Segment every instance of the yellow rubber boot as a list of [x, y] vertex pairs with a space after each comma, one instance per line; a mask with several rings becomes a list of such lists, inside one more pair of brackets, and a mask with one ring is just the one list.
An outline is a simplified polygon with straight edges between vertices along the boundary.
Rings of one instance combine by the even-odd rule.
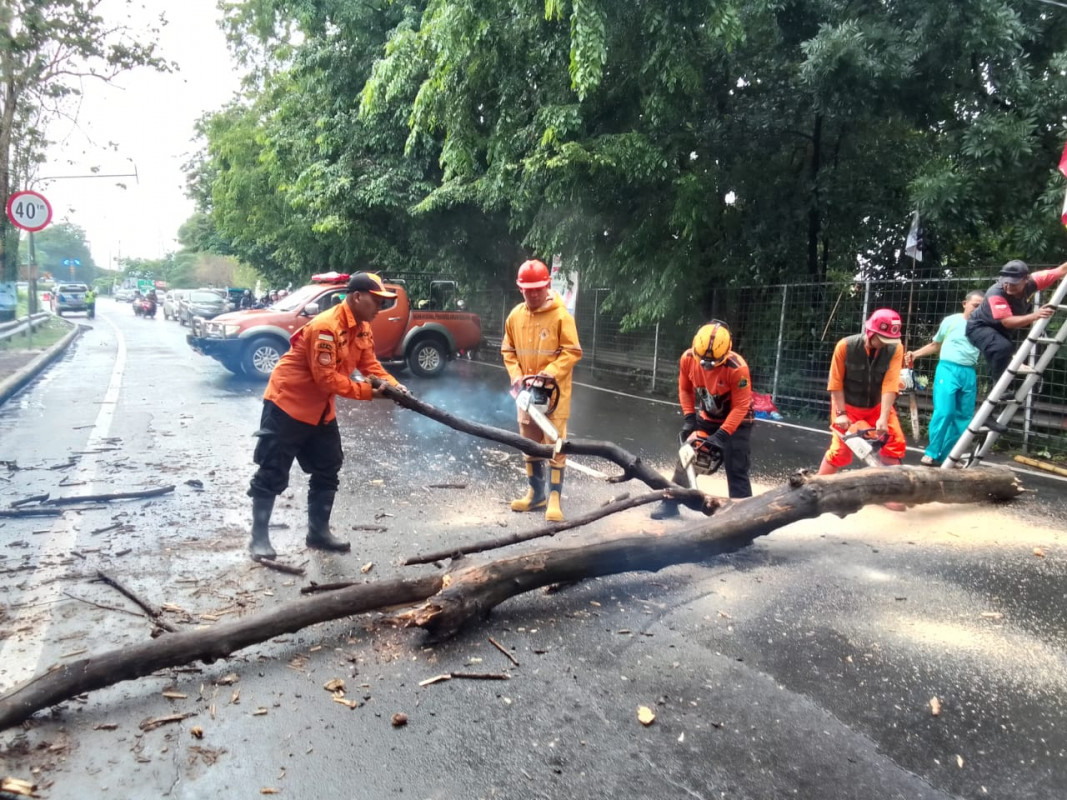
[[541, 460], [526, 460], [525, 465], [529, 483], [529, 487], [524, 497], [511, 501], [511, 510], [518, 512], [526, 512], [546, 507], [547, 502], [545, 492], [545, 462]]
[[564, 521], [564, 517], [560, 505], [564, 468], [552, 466], [550, 471], [551, 475], [549, 485], [549, 492], [546, 512], [545, 517], [546, 521], [555, 522]]

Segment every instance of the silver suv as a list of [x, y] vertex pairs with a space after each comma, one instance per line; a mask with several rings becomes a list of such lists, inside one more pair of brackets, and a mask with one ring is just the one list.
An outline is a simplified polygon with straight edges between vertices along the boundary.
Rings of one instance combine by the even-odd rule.
[[51, 311], [60, 317], [64, 311], [78, 311], [83, 312], [87, 311], [85, 297], [88, 287], [82, 283], [61, 283], [55, 285], [50, 297]]

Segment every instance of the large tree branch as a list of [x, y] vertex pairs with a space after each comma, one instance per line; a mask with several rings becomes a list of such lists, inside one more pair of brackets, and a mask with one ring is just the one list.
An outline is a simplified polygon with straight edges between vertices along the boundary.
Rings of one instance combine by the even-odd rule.
[[[382, 388], [384, 396], [400, 405], [437, 421], [453, 429], [509, 446], [533, 457], [549, 459], [555, 454], [553, 446], [535, 442], [517, 433], [469, 421], [455, 416], [417, 398], [413, 395], [398, 390], [373, 376], [370, 381], [375, 388]], [[610, 482], [622, 482], [632, 479], [638, 479], [654, 489], [666, 489], [678, 486], [643, 463], [640, 458], [610, 442], [580, 439], [568, 439], [562, 443], [561, 452], [568, 455], [592, 455], [612, 462], [623, 468], [623, 475], [610, 478]]]
[[82, 693], [197, 660], [212, 662], [247, 646], [324, 621], [383, 608], [423, 602], [399, 618], [407, 624], [423, 627], [434, 637], [449, 636], [473, 618], [479, 618], [508, 598], [545, 585], [631, 571], [655, 571], [672, 564], [700, 561], [747, 546], [755, 539], [795, 521], [830, 513], [846, 516], [868, 503], [899, 501], [909, 503], [1003, 501], [1017, 496], [1022, 490], [1009, 469], [988, 467], [961, 471], [929, 470], [915, 466], [851, 471], [837, 476], [817, 477], [796, 476], [790, 484], [757, 497], [737, 501], [713, 517], [664, 532], [608, 533], [562, 547], [547, 548], [462, 568], [443, 575], [354, 586], [282, 605], [268, 612], [201, 631], [174, 634], [145, 643], [54, 666], [0, 697], [0, 730], [19, 723], [38, 711]]

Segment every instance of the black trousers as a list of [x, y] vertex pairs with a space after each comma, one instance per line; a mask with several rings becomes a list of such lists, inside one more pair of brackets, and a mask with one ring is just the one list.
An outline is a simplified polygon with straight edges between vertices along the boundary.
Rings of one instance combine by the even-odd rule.
[[274, 498], [287, 488], [292, 464], [295, 458], [303, 471], [309, 475], [309, 496], [321, 492], [336, 492], [339, 485], [338, 475], [343, 463], [343, 455], [337, 419], [318, 425], [311, 425], [294, 419], [271, 401], [264, 401], [258, 438], [253, 457], [258, 468], [251, 480], [248, 495], [252, 497]]
[[[729, 497], [736, 499], [751, 497], [752, 492], [749, 474], [750, 468], [750, 444], [753, 422], [743, 422], [727, 440], [723, 456], [723, 465], [727, 478]], [[686, 472], [678, 461], [672, 480], [683, 486], [688, 486], [688, 478]], [[699, 429], [711, 434], [718, 430], [719, 425], [698, 421]]]
[[968, 325], [966, 333], [969, 340], [983, 355], [987, 360], [993, 385], [997, 381], [1010, 364], [1015, 351], [1015, 345], [1011, 340], [995, 329], [984, 325]]

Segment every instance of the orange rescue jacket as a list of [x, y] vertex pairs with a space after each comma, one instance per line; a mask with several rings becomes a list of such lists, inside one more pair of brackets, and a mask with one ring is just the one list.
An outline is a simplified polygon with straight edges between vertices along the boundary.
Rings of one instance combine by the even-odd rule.
[[352, 380], [351, 375], [356, 369], [364, 376], [376, 376], [396, 386], [398, 381], [385, 370], [375, 355], [372, 330], [369, 323], [357, 322], [347, 302], [343, 302], [316, 316], [290, 338], [290, 348], [281, 358], [271, 374], [264, 396], [296, 420], [314, 425], [332, 421], [336, 416], [335, 395], [361, 400], [372, 400], [372, 387], [366, 382]]
[[746, 361], [736, 352], [731, 351], [723, 364], [707, 371], [700, 364], [700, 360], [690, 348], [684, 352], [679, 362], [678, 396], [684, 415], [698, 413], [701, 420], [716, 423], [728, 434], [733, 434], [742, 423], [754, 418], [750, 372]]

